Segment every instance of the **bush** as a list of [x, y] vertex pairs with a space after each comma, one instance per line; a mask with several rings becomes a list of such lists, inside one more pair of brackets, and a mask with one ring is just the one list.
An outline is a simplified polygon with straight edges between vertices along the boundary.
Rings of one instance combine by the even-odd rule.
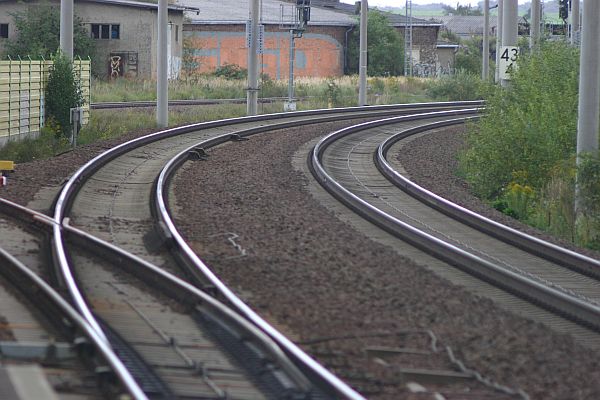
[[556, 166], [572, 157], [575, 151], [577, 125], [578, 57], [577, 50], [560, 42], [549, 42], [542, 45], [540, 50], [520, 59], [509, 88], [505, 90], [494, 90], [489, 96], [485, 113], [477, 129], [472, 129], [468, 135], [468, 149], [461, 157], [461, 170], [477, 194], [488, 199], [494, 199], [518, 177], [520, 185], [530, 187], [537, 192], [549, 181]]
[[600, 158], [589, 155], [582, 155], [580, 164], [577, 169], [577, 176], [579, 195], [578, 211], [580, 212], [580, 218], [577, 222], [577, 231], [578, 241], [587, 246], [600, 250]]
[[59, 52], [54, 58], [45, 91], [46, 124], [49, 126], [56, 124], [56, 130], [55, 132], [57, 136], [70, 137], [72, 128], [70, 120], [70, 108], [81, 107], [84, 103], [82, 91], [78, 80], [73, 69], [72, 63], [64, 55]]
[[438, 79], [432, 80], [426, 91], [427, 95], [437, 100], [448, 101], [479, 100], [483, 98], [484, 94], [489, 90], [489, 86], [481, 80], [480, 76], [459, 69], [454, 75], [444, 76]]
[[240, 66], [233, 64], [224, 64], [223, 66], [219, 67], [215, 70], [214, 75], [218, 77], [222, 77], [228, 79], [235, 79], [239, 80], [247, 78], [247, 70], [240, 67]]

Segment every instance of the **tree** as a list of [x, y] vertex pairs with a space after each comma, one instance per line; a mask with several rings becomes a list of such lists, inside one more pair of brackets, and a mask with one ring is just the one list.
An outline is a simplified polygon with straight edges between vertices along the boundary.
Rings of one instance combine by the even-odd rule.
[[471, 16], [481, 16], [484, 14], [480, 8], [474, 8], [470, 5], [461, 5], [457, 2], [456, 8], [451, 7], [453, 6], [443, 5], [442, 7], [444, 11], [445, 15], [450, 15]]
[[57, 136], [70, 137], [72, 127], [70, 120], [70, 109], [84, 105], [84, 100], [79, 81], [75, 75], [72, 64], [68, 58], [59, 51], [53, 58], [53, 64], [51, 68], [45, 91], [45, 96], [46, 124], [55, 128]]
[[[13, 17], [17, 33], [15, 38], [6, 41], [5, 54], [14, 58], [29, 56], [33, 58], [43, 57], [49, 59], [59, 49], [60, 37], [60, 7], [49, 4], [38, 4], [28, 7], [23, 11], [9, 14]], [[74, 16], [73, 48], [74, 55], [85, 58], [94, 56], [95, 43], [89, 34], [80, 18]]]
[[[367, 32], [368, 46], [367, 50], [368, 54], [368, 74], [371, 76], [386, 76], [390, 75], [394, 76], [402, 74], [404, 66], [404, 49], [402, 37], [394, 28], [389, 25], [389, 21], [385, 14], [377, 10], [370, 10], [368, 13], [368, 28]], [[348, 47], [348, 73], [358, 73], [359, 55], [359, 43], [360, 33], [358, 29], [355, 29], [350, 36]]]

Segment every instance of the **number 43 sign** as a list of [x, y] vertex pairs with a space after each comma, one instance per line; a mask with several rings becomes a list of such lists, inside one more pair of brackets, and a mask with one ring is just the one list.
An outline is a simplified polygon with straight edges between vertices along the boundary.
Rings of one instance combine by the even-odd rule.
[[501, 46], [500, 48], [501, 54], [499, 62], [499, 78], [505, 80], [511, 80], [511, 74], [517, 67], [516, 61], [517, 61], [519, 54], [519, 48], [514, 46]]

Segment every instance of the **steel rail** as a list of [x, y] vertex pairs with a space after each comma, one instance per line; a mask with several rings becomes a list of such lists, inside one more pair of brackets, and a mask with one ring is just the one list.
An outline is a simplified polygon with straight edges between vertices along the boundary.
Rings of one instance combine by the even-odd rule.
[[[286, 351], [327, 383], [335, 392], [348, 398], [363, 398], [360, 395], [328, 371], [281, 334], [257, 314], [232, 292], [191, 249], [179, 232], [169, 213], [167, 194], [166, 188], [172, 175], [188, 158], [190, 153], [200, 148], [204, 149], [215, 146], [240, 137], [244, 137], [263, 132], [267, 130], [279, 129], [290, 126], [298, 126], [298, 122], [277, 124], [266, 127], [253, 128], [221, 135], [198, 143], [182, 151], [166, 164], [159, 176], [156, 184], [155, 207], [156, 215], [159, 221], [159, 232], [166, 238], [183, 257], [185, 264], [191, 267], [191, 273], [198, 279], [207, 279], [226, 300], [239, 312], [280, 343]], [[473, 113], [472, 109], [468, 112]]]
[[396, 142], [415, 134], [445, 126], [464, 123], [471, 118], [458, 120], [434, 123], [406, 130], [390, 137], [380, 144], [375, 157], [375, 162], [378, 169], [386, 178], [406, 192], [420, 201], [445, 214], [480, 231], [493, 236], [507, 243], [550, 261], [564, 266], [576, 272], [600, 280], [600, 261], [540, 239], [499, 223], [449, 201], [414, 183], [395, 170], [387, 160], [387, 152]]
[[[492, 283], [505, 290], [596, 331], [600, 331], [600, 307], [584, 301], [498, 266], [418, 229], [380, 210], [352, 193], [337, 182], [327, 173], [320, 160], [327, 146], [344, 136], [369, 128], [409, 120], [406, 116], [365, 123], [334, 132], [318, 141], [309, 157], [309, 164], [313, 174], [320, 184], [344, 204], [365, 218], [391, 233], [427, 252], [481, 279]], [[444, 112], [422, 114], [418, 117], [424, 119], [435, 116], [443, 116]], [[449, 116], [458, 114], [445, 113]]]
[[[207, 105], [224, 104], [246, 104], [246, 98], [241, 99], [201, 99], [179, 100], [171, 100], [168, 102], [169, 106]], [[104, 109], [127, 108], [131, 108], [156, 107], [156, 101], [131, 101], [129, 102], [99, 102], [90, 104], [90, 109]], [[281, 101], [286, 101], [288, 97], [274, 97], [268, 98], [259, 99], [259, 102], [266, 103]]]
[[163, 291], [168, 288], [172, 296], [188, 304], [193, 304], [215, 315], [224, 316], [230, 324], [236, 326], [239, 330], [244, 332], [244, 340], [252, 342], [264, 350], [301, 389], [306, 390], [311, 386], [304, 375], [291, 363], [281, 349], [272, 339], [256, 326], [210, 295], [193, 285], [143, 259], [97, 237], [70, 225], [67, 217], [63, 223], [63, 229], [84, 245], [92, 244], [96, 251], [105, 255], [108, 251], [112, 258], [119, 261], [118, 265], [132, 274]]
[[[138, 138], [115, 147], [97, 156], [85, 164], [71, 176], [55, 200], [53, 220], [62, 223], [74, 200], [74, 196], [80, 186], [85, 181], [99, 168], [111, 160], [133, 149], [159, 140], [200, 130], [251, 122], [274, 121], [299, 117], [314, 120], [337, 120], [343, 118], [350, 118], [349, 113], [355, 118], [368, 116], [374, 113], [389, 113], [406, 112], [417, 109], [429, 109], [433, 107], [449, 107], [457, 103], [442, 102], [438, 103], [419, 103], [415, 104], [375, 106], [303, 111], [288, 113], [267, 114], [258, 116], [233, 118], [193, 124], [161, 131]], [[75, 307], [106, 342], [108, 342], [99, 324], [95, 319], [76, 284], [66, 251], [60, 223], [56, 223], [53, 227], [52, 236], [52, 253], [57, 271], [57, 276], [61, 285], [65, 287]], [[460, 102], [458, 106], [468, 106], [481, 105], [481, 102]]]
[[75, 306], [96, 330], [100, 336], [105, 337], [98, 323], [94, 318], [75, 282], [73, 274], [69, 265], [67, 254], [63, 243], [60, 223], [68, 213], [78, 187], [98, 169], [107, 162], [133, 149], [155, 141], [199, 130], [227, 126], [249, 122], [275, 121], [281, 119], [297, 117], [315, 117], [333, 114], [353, 113], [356, 117], [375, 112], [395, 112], [404, 110], [419, 109], [434, 107], [445, 107], [453, 105], [462, 106], [482, 105], [481, 101], [468, 101], [456, 103], [447, 102], [357, 107], [315, 110], [270, 114], [255, 116], [232, 118], [214, 121], [192, 124], [164, 130], [140, 137], [117, 146], [93, 158], [76, 171], [65, 184], [56, 199], [54, 207], [54, 220], [59, 223], [53, 226], [52, 253], [57, 271], [56, 275], [60, 285], [66, 288]]
[[[177, 100], [169, 100], [168, 105], [173, 106], [207, 105], [226, 104], [246, 104], [246, 98], [232, 99], [199, 99]], [[118, 102], [119, 101], [111, 102], [98, 102], [89, 104], [91, 109], [104, 109], [127, 108], [133, 108], [156, 107], [156, 101], [145, 101], [140, 101]], [[287, 97], [274, 97], [270, 98], [259, 99], [259, 102], [264, 103], [269, 103], [287, 100]]]
[[[133, 399], [141, 400], [148, 399], [124, 365], [106, 342], [70, 304], [65, 301], [59, 293], [13, 256], [0, 247], [0, 260], [4, 261], [0, 272], [13, 282], [22, 282], [18, 286], [28, 296], [31, 291], [35, 291], [37, 296], [43, 297], [44, 301], [39, 303], [46, 307], [50, 306], [59, 311], [62, 316], [70, 322], [69, 330], [74, 328], [83, 334], [94, 347], [100, 356], [110, 368], [124, 389]], [[55, 323], [63, 320], [62, 318], [50, 319]], [[101, 374], [101, 368], [97, 371]]]
[[[165, 188], [171, 174], [188, 158], [187, 154], [199, 145], [186, 149], [168, 163], [161, 173], [157, 181], [155, 201], [161, 234], [172, 244], [171, 248], [182, 255], [184, 264], [191, 266], [190, 271], [195, 278], [200, 280], [205, 279], [209, 281], [220, 295], [238, 312], [272, 338], [289, 354], [312, 372], [329, 387], [329, 391], [348, 399], [365, 400], [363, 397], [309, 356], [302, 350], [278, 331], [255, 312], [230, 290], [193, 251], [179, 232], [170, 215], [166, 200], [167, 192]], [[205, 148], [215, 146], [230, 140], [232, 134], [227, 134], [198, 144]]]
[[279, 129], [290, 126], [298, 126], [297, 122], [272, 125], [268, 127], [254, 128], [221, 135], [217, 137], [203, 141], [189, 147], [178, 154], [163, 169], [156, 183], [155, 207], [161, 233], [165, 238], [169, 240], [184, 257], [184, 262], [191, 267], [192, 275], [199, 279], [207, 279], [217, 290], [235, 309], [278, 341], [286, 351], [308, 368], [313, 371], [339, 394], [349, 398], [362, 398], [361, 396], [311, 358], [259, 316], [231, 291], [190, 248], [177, 229], [169, 213], [166, 188], [172, 175], [188, 158], [189, 153], [199, 148], [204, 149], [218, 145], [239, 137], [244, 137], [263, 132], [267, 130]]

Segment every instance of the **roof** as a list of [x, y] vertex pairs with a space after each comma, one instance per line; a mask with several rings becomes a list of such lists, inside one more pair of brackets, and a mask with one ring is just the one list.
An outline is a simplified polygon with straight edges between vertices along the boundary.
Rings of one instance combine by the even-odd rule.
[[[193, 13], [186, 14], [192, 24], [236, 24], [245, 23], [249, 18], [249, 0], [178, 0], [180, 4], [200, 8], [199, 14]], [[352, 26], [358, 23], [357, 5], [342, 3], [337, 0], [311, 0], [311, 19], [308, 25], [343, 26]], [[286, 15], [290, 15], [291, 11], [295, 5], [295, 1], [275, 0], [261, 0], [262, 24], [278, 24], [282, 22], [281, 13], [282, 7]], [[406, 26], [406, 16], [382, 11], [389, 18], [391, 26]], [[413, 18], [413, 25], [440, 26], [440, 22], [434, 22], [421, 19]]]
[[[140, 1], [128, 0], [82, 0], [89, 2], [109, 4], [132, 7], [152, 9], [158, 9], [158, 4], [156, 3]], [[193, 10], [188, 7], [178, 4], [168, 4], [168, 9], [174, 11], [195, 11], [195, 9]]]
[[[150, 9], [158, 9], [158, 4], [156, 3], [143, 1], [127, 0], [77, 0], [82, 2], [97, 3], [121, 6], [130, 7]], [[169, 4], [168, 9], [172, 11], [196, 11], [196, 9], [177, 4]], [[8, 2], [10, 1], [28, 3], [43, 3], [45, 0], [0, 0], [0, 2]], [[53, 0], [53, 2], [60, 2], [60, 0]]]
[[[192, 24], [236, 24], [245, 23], [249, 18], [249, 0], [179, 0], [179, 4], [198, 8], [200, 11], [198, 15], [195, 13], [186, 13]], [[350, 26], [354, 25], [358, 22], [356, 16], [331, 8], [311, 7], [311, 18], [308, 25]], [[261, 0], [262, 23], [267, 24], [278, 24], [282, 23], [281, 13], [283, 8], [285, 15], [290, 15], [295, 7], [295, 3], [276, 0]]]
[[[441, 21], [446, 29], [451, 32], [458, 35], [483, 35], [484, 16], [441, 16], [434, 19]], [[497, 24], [497, 16], [489, 16], [490, 28], [491, 29], [495, 28]]]

